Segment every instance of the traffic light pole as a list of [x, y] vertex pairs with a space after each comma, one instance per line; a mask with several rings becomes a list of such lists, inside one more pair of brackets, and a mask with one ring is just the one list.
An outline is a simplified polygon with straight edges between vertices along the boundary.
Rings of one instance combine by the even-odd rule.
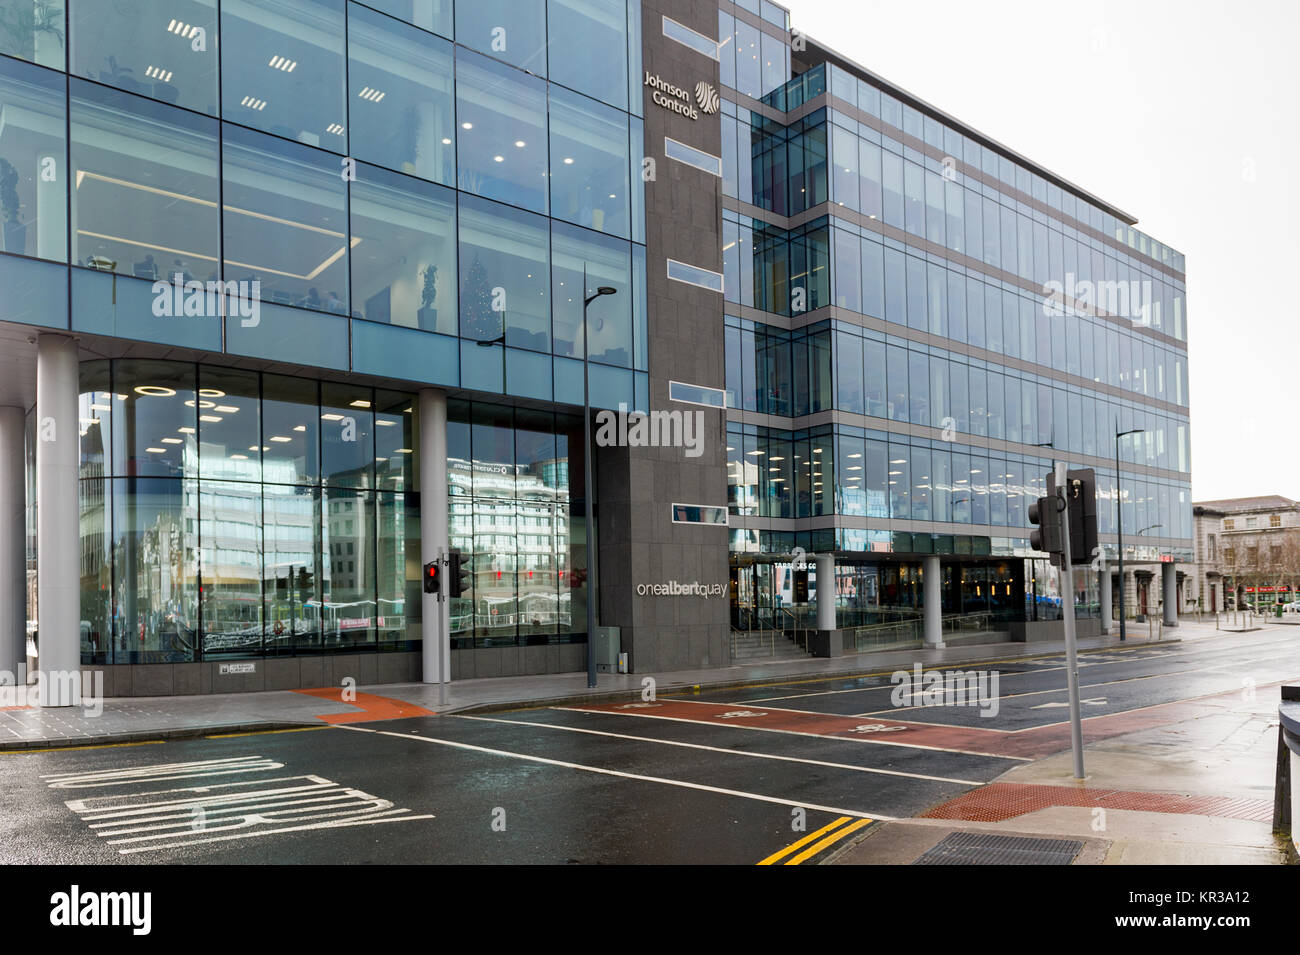
[[1055, 485], [1057, 518], [1060, 522], [1062, 554], [1058, 588], [1061, 594], [1066, 647], [1068, 692], [1071, 726], [1071, 740], [1075, 779], [1084, 779], [1080, 702], [1074, 604], [1074, 589], [1069, 520], [1069, 483], [1067, 479], [1068, 465], [1059, 462], [1056, 466], [1056, 478]]

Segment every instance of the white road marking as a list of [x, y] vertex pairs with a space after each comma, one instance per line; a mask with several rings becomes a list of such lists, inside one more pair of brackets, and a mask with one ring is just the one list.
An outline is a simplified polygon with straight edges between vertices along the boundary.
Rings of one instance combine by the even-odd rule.
[[938, 776], [832, 762], [807, 758], [753, 752], [686, 742], [634, 735], [541, 722], [483, 717], [465, 715], [456, 718], [531, 727], [535, 726], [572, 732], [660, 744], [747, 757], [799, 763], [846, 770], [976, 786], [985, 784], [980, 781]]
[[[555, 707], [568, 711], [664, 720], [685, 723], [696, 726], [712, 726], [798, 736], [824, 740], [836, 740], [853, 743], [867, 743], [884, 746], [893, 746], [1017, 761], [1032, 762], [1030, 758], [913, 743], [898, 742], [882, 739], [877, 736], [836, 736], [741, 723], [719, 723], [706, 720], [698, 720], [644, 713], [632, 713], [584, 708], [580, 706]], [[787, 710], [791, 712], [820, 716], [836, 715], [797, 710]], [[1017, 731], [980, 728], [986, 731], [1012, 733]], [[922, 725], [927, 727], [944, 725], [927, 723]]]
[[406, 740], [418, 740], [460, 749], [598, 774], [714, 793], [784, 806], [795, 806], [842, 815], [894, 822], [896, 817], [874, 812], [813, 804], [797, 799], [787, 799], [685, 781], [628, 772], [492, 748], [416, 734], [408, 734], [377, 730], [346, 724], [335, 724], [332, 728], [342, 730], [370, 732]]
[[[121, 846], [120, 855], [285, 833], [435, 818], [432, 814], [414, 815], [389, 801], [314, 775], [206, 783], [176, 788], [140, 791], [132, 789], [64, 801], [108, 845]], [[50, 789], [120, 787], [171, 780], [224, 776], [240, 773], [261, 773], [282, 768], [282, 764], [259, 756], [146, 766], [115, 770], [45, 775]]]
[[[1068, 701], [1054, 701], [1040, 704], [1030, 707], [1030, 709], [1058, 708], [1069, 707]], [[1080, 700], [1081, 704], [1098, 706], [1107, 704], [1106, 698], [1095, 698], [1091, 699]]]

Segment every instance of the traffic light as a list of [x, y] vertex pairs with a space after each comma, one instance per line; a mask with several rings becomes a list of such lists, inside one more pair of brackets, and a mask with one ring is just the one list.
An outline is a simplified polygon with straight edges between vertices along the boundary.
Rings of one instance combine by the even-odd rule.
[[438, 562], [434, 561], [424, 565], [423, 570], [423, 585], [424, 593], [429, 594], [440, 594], [441, 580], [442, 574]]
[[1029, 505], [1028, 514], [1030, 523], [1038, 527], [1030, 533], [1030, 545], [1033, 550], [1050, 554], [1053, 565], [1060, 566], [1061, 547], [1058, 503], [1054, 494], [1053, 479], [1049, 476], [1048, 495]]
[[448, 567], [447, 596], [452, 597], [459, 597], [464, 593], [465, 587], [462, 572], [461, 555], [458, 549], [450, 549], [448, 557]]
[[1090, 565], [1098, 545], [1095, 472], [1091, 469], [1068, 470], [1066, 492], [1068, 511], [1072, 566]]

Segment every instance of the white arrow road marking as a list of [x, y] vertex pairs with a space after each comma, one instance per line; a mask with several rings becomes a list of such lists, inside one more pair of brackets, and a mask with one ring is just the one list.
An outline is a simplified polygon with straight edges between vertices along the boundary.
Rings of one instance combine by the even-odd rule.
[[[1068, 707], [1068, 701], [1062, 702], [1049, 702], [1030, 707], [1030, 709], [1057, 708], [1061, 708]], [[1080, 700], [1082, 704], [1096, 706], [1107, 704], [1106, 698], [1093, 698], [1091, 699]]]

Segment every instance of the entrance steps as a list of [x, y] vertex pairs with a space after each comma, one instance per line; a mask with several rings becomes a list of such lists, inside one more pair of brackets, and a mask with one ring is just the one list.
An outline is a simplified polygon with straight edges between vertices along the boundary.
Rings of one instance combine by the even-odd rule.
[[779, 632], [754, 632], [732, 631], [732, 662], [739, 664], [755, 663], [776, 660], [798, 660], [807, 659], [811, 656], [789, 636]]

